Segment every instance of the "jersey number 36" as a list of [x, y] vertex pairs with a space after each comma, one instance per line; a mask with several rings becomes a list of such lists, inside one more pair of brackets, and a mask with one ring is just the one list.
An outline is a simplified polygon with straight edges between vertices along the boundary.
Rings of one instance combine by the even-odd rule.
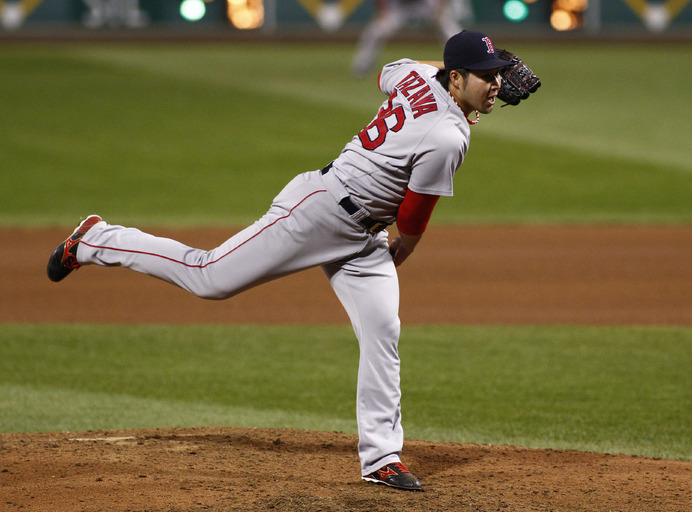
[[367, 126], [360, 132], [358, 136], [364, 148], [370, 150], [375, 149], [383, 144], [389, 131], [398, 132], [403, 127], [405, 120], [405, 112], [401, 105], [395, 108], [393, 106], [392, 101], [396, 94], [396, 92], [389, 97], [387, 108], [383, 107], [380, 110], [377, 117]]

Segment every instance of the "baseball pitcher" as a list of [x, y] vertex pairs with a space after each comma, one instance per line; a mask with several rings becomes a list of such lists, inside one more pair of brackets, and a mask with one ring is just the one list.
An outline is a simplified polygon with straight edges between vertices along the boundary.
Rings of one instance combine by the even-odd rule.
[[[439, 197], [453, 194], [453, 179], [469, 148], [470, 126], [492, 111], [498, 98], [515, 105], [540, 86], [540, 81], [520, 59], [508, 52], [496, 50], [490, 38], [481, 32], [463, 31], [446, 41], [443, 62], [421, 62], [405, 59], [385, 65], [377, 80], [386, 98], [371, 121], [349, 141], [333, 161], [322, 168], [300, 174], [288, 183], [261, 218], [211, 251], [188, 247], [174, 240], [152, 236], [137, 229], [109, 224], [96, 215], [89, 216], [51, 255], [46, 270], [51, 281], [59, 281], [82, 265], [120, 266], [159, 278], [205, 299], [227, 299], [254, 286], [311, 267], [320, 266], [350, 318], [360, 347], [356, 405], [362, 479], [406, 490], [421, 490], [422, 484], [401, 461], [404, 436], [400, 403], [400, 362], [397, 348], [400, 333], [398, 267], [410, 256], [421, 239]], [[386, 228], [396, 222], [399, 234], [389, 242]]]

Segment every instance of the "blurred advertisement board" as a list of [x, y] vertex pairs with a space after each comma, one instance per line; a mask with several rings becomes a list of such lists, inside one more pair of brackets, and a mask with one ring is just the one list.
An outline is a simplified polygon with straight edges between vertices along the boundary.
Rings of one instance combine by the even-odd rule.
[[[361, 28], [377, 14], [379, 0], [0, 0], [0, 31], [8, 32], [41, 27], [79, 27], [96, 30], [105, 28], [144, 29], [154, 26], [174, 27], [188, 24], [222, 27], [231, 30], [258, 30], [273, 31], [306, 29], [327, 32]], [[523, 30], [529, 33], [539, 27], [549, 31], [582, 31], [586, 33], [607, 33], [613, 30], [624, 29], [643, 32], [688, 31], [692, 24], [692, 0], [419, 0], [428, 2], [447, 1], [451, 3], [451, 12], [465, 26], [505, 26], [519, 32]], [[419, 28], [415, 22], [411, 22], [411, 31]], [[412, 2], [417, 0], [398, 0]]]

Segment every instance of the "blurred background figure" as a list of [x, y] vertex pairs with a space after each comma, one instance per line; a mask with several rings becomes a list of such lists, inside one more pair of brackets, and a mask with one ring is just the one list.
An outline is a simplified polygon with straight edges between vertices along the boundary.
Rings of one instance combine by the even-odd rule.
[[298, 0], [310, 12], [314, 14], [319, 26], [326, 32], [334, 32], [340, 29], [348, 16], [362, 4], [365, 0]]
[[453, 35], [463, 30], [458, 20], [469, 21], [473, 19], [473, 11], [470, 0], [375, 0], [376, 14], [374, 20], [367, 25], [359, 40], [357, 50], [352, 65], [352, 71], [356, 76], [363, 77], [372, 69], [384, 44], [397, 32], [403, 28], [407, 23], [422, 22], [435, 27], [443, 44]]

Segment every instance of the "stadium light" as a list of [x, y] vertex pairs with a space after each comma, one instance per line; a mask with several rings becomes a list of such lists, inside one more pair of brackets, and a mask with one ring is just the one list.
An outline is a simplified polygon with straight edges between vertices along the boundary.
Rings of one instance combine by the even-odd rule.
[[264, 22], [264, 9], [263, 0], [227, 0], [227, 15], [229, 20], [236, 28], [243, 29], [255, 29], [261, 27]]
[[574, 30], [583, 26], [583, 14], [588, 8], [588, 0], [554, 0], [552, 4], [552, 9], [550, 19], [550, 24], [555, 30], [564, 31]]
[[503, 6], [503, 13], [506, 18], [511, 21], [515, 22], [519, 22], [525, 20], [528, 15], [529, 9], [525, 2], [520, 0], [507, 0]]
[[180, 6], [180, 13], [183, 18], [188, 21], [193, 22], [198, 21], [202, 19], [206, 13], [206, 8], [205, 4], [203, 0], [183, 0]]

